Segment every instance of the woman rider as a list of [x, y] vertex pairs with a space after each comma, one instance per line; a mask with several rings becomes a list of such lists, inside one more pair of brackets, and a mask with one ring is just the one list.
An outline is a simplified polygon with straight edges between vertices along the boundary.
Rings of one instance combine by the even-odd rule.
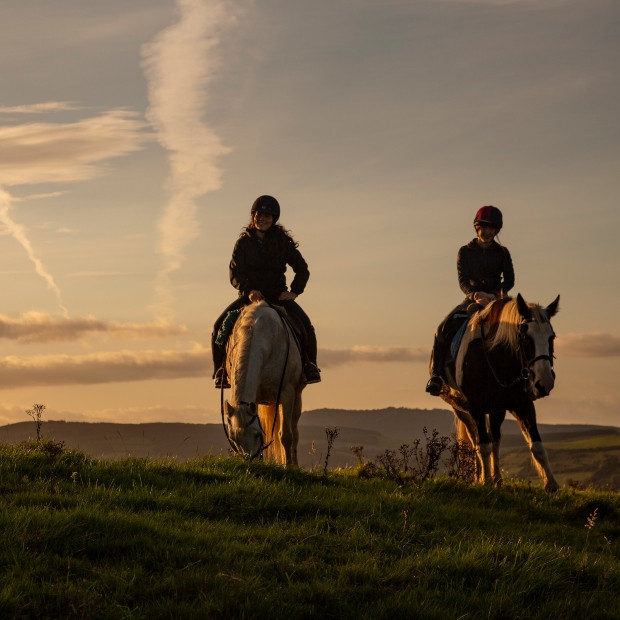
[[[215, 385], [219, 388], [228, 386], [225, 368], [225, 344], [217, 344], [216, 339], [223, 321], [231, 310], [237, 310], [250, 303], [262, 300], [284, 307], [292, 320], [302, 326], [302, 354], [304, 358], [304, 375], [306, 383], [320, 383], [320, 371], [316, 364], [317, 348], [315, 331], [308, 317], [295, 300], [304, 290], [310, 275], [307, 264], [298, 249], [298, 244], [286, 229], [276, 223], [280, 215], [280, 205], [274, 197], [263, 194], [255, 200], [251, 208], [251, 221], [236, 242], [229, 268], [230, 282], [239, 292], [239, 297], [216, 320], [212, 336], [212, 345]], [[287, 265], [291, 267], [295, 275], [288, 291], [285, 276]]]
[[484, 307], [492, 301], [506, 294], [514, 285], [514, 271], [511, 257], [507, 248], [499, 244], [495, 239], [503, 225], [502, 213], [498, 208], [488, 205], [479, 209], [473, 221], [477, 236], [466, 245], [460, 248], [457, 259], [457, 267], [459, 286], [466, 295], [465, 300], [450, 313], [439, 326], [436, 333], [431, 357], [430, 372], [431, 376], [425, 390], [432, 395], [440, 395], [444, 382], [442, 374], [448, 348], [452, 338], [467, 316]]

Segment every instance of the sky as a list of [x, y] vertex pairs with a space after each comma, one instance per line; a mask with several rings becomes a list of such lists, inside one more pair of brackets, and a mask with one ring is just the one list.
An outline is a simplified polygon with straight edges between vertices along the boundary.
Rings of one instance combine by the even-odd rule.
[[615, 0], [116, 0], [25, 0], [6, 4], [0, 26], [0, 424], [27, 421], [26, 409], [45, 403], [44, 421], [218, 423], [220, 394], [212, 387], [209, 342], [213, 321], [237, 295], [227, 279], [231, 252], [258, 194], [276, 195], [282, 207], [281, 223], [292, 232], [311, 270], [310, 282], [298, 300], [316, 326], [323, 381], [303, 392], [303, 409], [448, 408], [424, 391], [434, 330], [447, 312], [463, 299], [456, 276], [457, 250], [474, 237], [473, 219], [478, 207], [492, 203], [503, 211], [505, 224], [499, 239], [511, 251], [516, 273], [515, 293], [546, 306], [560, 293], [560, 313], [552, 320], [557, 335], [556, 386], [550, 397], [537, 402], [538, 418], [543, 423], [585, 423], [620, 426], [620, 275], [620, 116], [620, 4]]

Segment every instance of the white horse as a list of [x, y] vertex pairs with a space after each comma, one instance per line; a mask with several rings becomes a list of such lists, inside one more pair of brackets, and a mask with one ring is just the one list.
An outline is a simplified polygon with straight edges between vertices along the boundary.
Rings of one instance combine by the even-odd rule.
[[227, 344], [226, 366], [231, 386], [230, 400], [223, 404], [224, 426], [230, 443], [235, 451], [250, 458], [255, 458], [262, 453], [268, 459], [283, 465], [297, 465], [298, 423], [302, 408], [301, 394], [305, 384], [302, 372], [302, 361], [300, 352], [290, 328], [273, 307], [263, 301], [244, 306], [237, 320]]

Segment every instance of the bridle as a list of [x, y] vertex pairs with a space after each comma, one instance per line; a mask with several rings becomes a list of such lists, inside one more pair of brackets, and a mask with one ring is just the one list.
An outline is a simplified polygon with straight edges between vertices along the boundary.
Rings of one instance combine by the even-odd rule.
[[485, 345], [486, 339], [484, 332], [484, 323], [480, 324], [483, 344], [483, 353], [488, 366], [494, 379], [499, 386], [505, 389], [509, 389], [515, 386], [521, 382], [523, 391], [527, 391], [527, 384], [532, 375], [532, 366], [537, 362], [541, 360], [548, 360], [553, 370], [553, 353], [539, 355], [529, 360], [527, 359], [523, 344], [526, 338], [527, 324], [537, 322], [533, 319], [529, 319], [520, 323], [519, 328], [519, 343], [517, 348], [521, 369], [519, 374], [515, 379], [510, 382], [504, 382], [498, 377], [492, 364], [488, 356], [488, 353]]
[[[288, 324], [281, 312], [275, 309], [272, 304], [265, 300], [267, 304], [276, 312], [280, 319], [287, 337], [286, 353], [276, 398], [274, 416], [271, 432], [272, 440], [265, 444], [265, 435], [258, 412], [251, 416], [248, 426], [250, 426], [257, 420], [261, 436], [261, 444], [256, 453], [250, 456], [250, 461], [258, 457], [262, 457], [263, 452], [273, 443], [273, 439], [278, 413], [282, 389], [289, 358], [290, 346], [290, 336], [292, 329]], [[232, 441], [225, 422], [224, 415], [224, 381], [220, 391], [220, 403], [222, 423], [227, 440], [233, 451], [237, 454], [242, 454], [237, 447]], [[253, 404], [241, 400], [238, 404], [250, 406]]]
[[[237, 454], [242, 454], [240, 451], [231, 439], [224, 417], [224, 388], [222, 385], [220, 399], [222, 424], [225, 435], [232, 450]], [[260, 455], [262, 456], [262, 452], [273, 442], [265, 445], [263, 438], [265, 436], [260, 419], [257, 413], [251, 416], [248, 426], [251, 426], [255, 420], [258, 422], [259, 429], [261, 433], [261, 444], [256, 453], [250, 456], [250, 460], [253, 460]], [[239, 405], [246, 405], [250, 406], [252, 404], [245, 401], [240, 401]]]

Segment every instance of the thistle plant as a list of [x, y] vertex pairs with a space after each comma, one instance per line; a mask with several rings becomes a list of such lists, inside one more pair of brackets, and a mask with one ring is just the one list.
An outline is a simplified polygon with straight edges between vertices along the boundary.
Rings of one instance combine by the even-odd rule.
[[43, 404], [33, 404], [33, 408], [25, 411], [25, 413], [31, 417], [34, 420], [36, 429], [36, 439], [38, 443], [41, 438], [42, 416], [43, 412], [47, 407]]
[[339, 433], [339, 429], [336, 427], [326, 427], [325, 430], [327, 438], [327, 451], [325, 460], [324, 465], [323, 474], [325, 475], [327, 474], [328, 462], [330, 457], [331, 451], [333, 444]]

